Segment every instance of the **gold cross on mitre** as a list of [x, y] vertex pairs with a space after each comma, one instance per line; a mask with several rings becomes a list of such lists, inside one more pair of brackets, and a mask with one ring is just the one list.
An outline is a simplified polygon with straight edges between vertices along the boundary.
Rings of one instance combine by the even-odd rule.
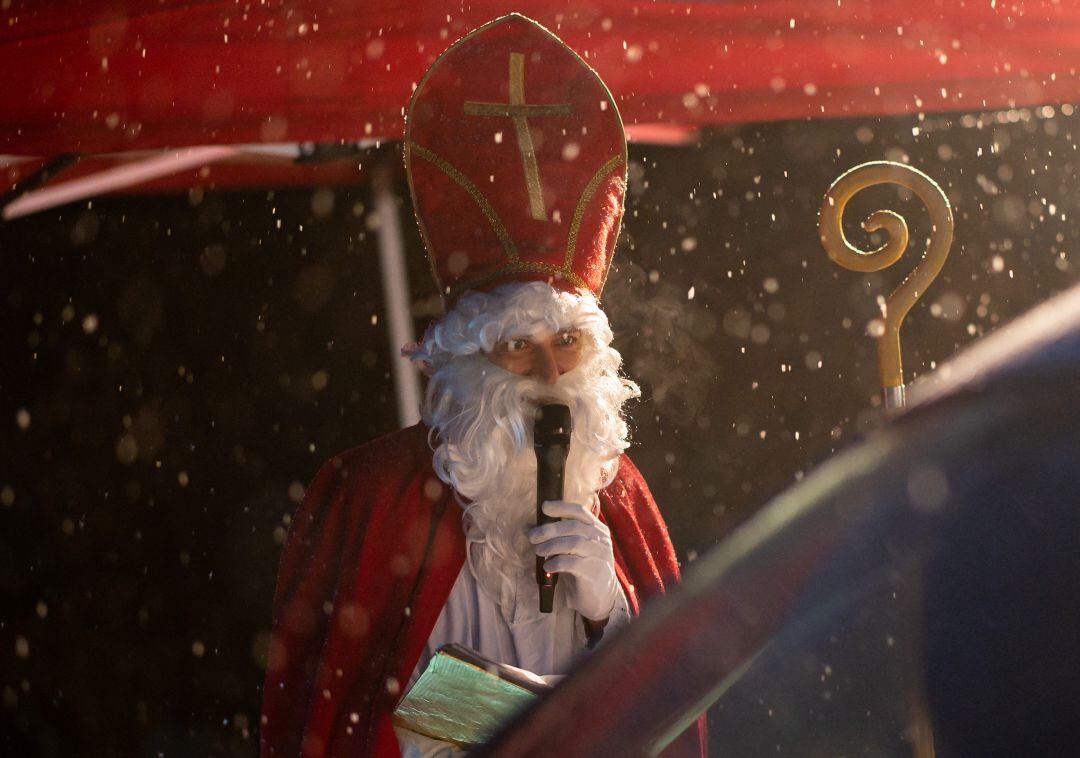
[[527, 118], [541, 116], [565, 116], [571, 113], [571, 104], [529, 104], [525, 102], [524, 87], [524, 71], [525, 57], [523, 53], [511, 52], [509, 59], [509, 103], [495, 103], [468, 101], [464, 102], [464, 111], [466, 115], [508, 117], [512, 119], [516, 132], [519, 150], [521, 154], [532, 219], [547, 220], [541, 189], [535, 152]]

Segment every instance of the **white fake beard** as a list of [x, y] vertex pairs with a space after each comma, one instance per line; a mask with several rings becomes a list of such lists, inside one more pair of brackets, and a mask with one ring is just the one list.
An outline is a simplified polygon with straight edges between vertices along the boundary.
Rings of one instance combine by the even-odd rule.
[[512, 617], [518, 576], [535, 571], [535, 553], [525, 534], [536, 521], [536, 461], [533, 446], [533, 410], [539, 403], [560, 402], [569, 406], [574, 427], [564, 478], [564, 499], [585, 505], [598, 513], [599, 503], [594, 494], [614, 480], [620, 454], [628, 447], [627, 426], [621, 414], [623, 404], [638, 393], [635, 385], [617, 374], [622, 359], [614, 349], [594, 343], [583, 347], [582, 362], [552, 385], [506, 372], [477, 354], [456, 358], [432, 377], [428, 403], [424, 416], [438, 438], [433, 460], [437, 476], [455, 489], [464, 510], [463, 525], [467, 542], [469, 566], [480, 587]]

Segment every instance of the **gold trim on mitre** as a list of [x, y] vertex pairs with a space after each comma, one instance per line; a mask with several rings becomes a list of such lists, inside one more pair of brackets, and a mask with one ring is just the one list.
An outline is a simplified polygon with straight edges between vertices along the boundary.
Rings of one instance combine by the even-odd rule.
[[511, 262], [518, 262], [518, 254], [514, 243], [493, 206], [486, 197], [472, 181], [459, 170], [442, 157], [415, 142], [408, 142], [405, 147], [406, 152], [415, 151], [423, 158], [440, 170], [461, 187], [477, 204], [488, 221], [503, 247], [504, 251]]
[[590, 202], [603, 179], [617, 167], [625, 164], [625, 156], [617, 155], [606, 161], [590, 180], [582, 194], [576, 207], [572, 219], [568, 236], [564, 266], [569, 269], [572, 265], [574, 256], [576, 252], [577, 236], [582, 220]]
[[582, 291], [589, 292], [589, 288], [582, 278], [570, 269], [564, 266], [556, 266], [552, 264], [538, 261], [523, 261], [519, 260], [508, 264], [502, 268], [485, 273], [459, 283], [452, 288], [450, 294], [455, 297], [470, 289], [480, 286], [494, 279], [507, 275], [511, 275], [519, 273], [543, 273], [556, 280], [566, 280]]

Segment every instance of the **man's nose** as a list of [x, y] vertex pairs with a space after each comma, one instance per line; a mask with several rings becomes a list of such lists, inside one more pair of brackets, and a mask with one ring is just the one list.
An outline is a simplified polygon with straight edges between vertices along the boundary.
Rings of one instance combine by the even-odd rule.
[[551, 346], [546, 344], [540, 346], [536, 351], [532, 374], [533, 378], [550, 385], [556, 383], [561, 373], [553, 350]]

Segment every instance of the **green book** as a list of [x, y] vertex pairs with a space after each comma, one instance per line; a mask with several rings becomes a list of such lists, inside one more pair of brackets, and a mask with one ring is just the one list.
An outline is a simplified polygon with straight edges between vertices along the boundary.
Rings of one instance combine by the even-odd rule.
[[452, 644], [440, 647], [420, 677], [395, 709], [393, 716], [395, 725], [464, 748], [471, 748], [481, 744], [494, 735], [507, 721], [552, 687], [537, 678], [530, 678], [517, 669], [491, 661], [463, 645]]

